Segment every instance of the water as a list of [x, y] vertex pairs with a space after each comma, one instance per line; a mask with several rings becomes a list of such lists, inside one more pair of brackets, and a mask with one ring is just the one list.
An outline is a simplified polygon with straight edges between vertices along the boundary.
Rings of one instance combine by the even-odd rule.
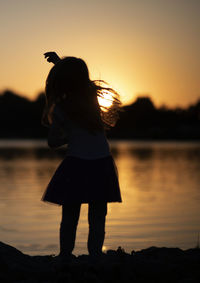
[[[197, 239], [200, 228], [200, 142], [126, 142], [116, 141], [111, 143], [112, 152], [118, 168], [123, 203], [112, 203], [108, 205], [108, 212], [106, 226], [106, 237], [103, 249], [115, 249], [120, 245], [128, 252], [151, 246], [179, 247], [185, 249], [197, 246]], [[53, 151], [47, 148], [44, 141], [30, 141], [0, 141], [0, 240], [16, 247], [27, 254], [56, 254], [59, 250], [59, 229], [61, 210], [59, 206], [52, 205], [39, 201], [53, 173], [64, 155], [63, 151]], [[75, 254], [87, 253], [87, 237], [88, 233], [87, 214], [87, 204], [83, 204], [81, 210], [81, 214], [77, 234]]]

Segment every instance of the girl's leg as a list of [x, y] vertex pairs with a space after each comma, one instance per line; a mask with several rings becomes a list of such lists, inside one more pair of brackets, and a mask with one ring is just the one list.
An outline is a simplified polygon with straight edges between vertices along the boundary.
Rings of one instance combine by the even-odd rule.
[[105, 221], [107, 213], [107, 202], [101, 201], [98, 202], [90, 202], [89, 205], [88, 217], [89, 227], [88, 246], [88, 250], [90, 255], [98, 255], [102, 254], [102, 249], [105, 236]]
[[81, 205], [80, 203], [75, 203], [73, 204], [67, 204], [62, 206], [62, 218], [60, 226], [60, 255], [62, 256], [66, 256], [71, 255], [72, 252], [74, 248], [75, 243], [76, 231], [80, 213], [80, 209]]

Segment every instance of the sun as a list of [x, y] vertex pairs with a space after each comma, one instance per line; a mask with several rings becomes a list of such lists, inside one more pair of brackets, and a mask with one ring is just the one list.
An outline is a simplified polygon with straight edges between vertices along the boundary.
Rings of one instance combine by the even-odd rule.
[[98, 95], [98, 101], [100, 106], [103, 111], [107, 111], [107, 109], [105, 109], [111, 107], [113, 103], [113, 99], [112, 95], [109, 91], [105, 90], [103, 90], [102, 93], [102, 97], [99, 97]]

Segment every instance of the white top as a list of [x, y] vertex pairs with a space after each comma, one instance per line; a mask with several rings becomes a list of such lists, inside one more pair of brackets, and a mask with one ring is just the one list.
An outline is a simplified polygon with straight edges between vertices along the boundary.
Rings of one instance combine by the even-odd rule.
[[49, 130], [48, 139], [48, 145], [53, 148], [56, 148], [65, 144], [67, 144], [67, 156], [73, 156], [85, 159], [96, 159], [105, 157], [111, 155], [109, 145], [105, 135], [104, 131], [99, 131], [94, 134], [90, 133], [87, 129], [81, 127], [76, 123], [67, 117], [67, 115], [61, 110], [59, 106], [55, 106], [53, 114], [53, 120], [51, 126]]

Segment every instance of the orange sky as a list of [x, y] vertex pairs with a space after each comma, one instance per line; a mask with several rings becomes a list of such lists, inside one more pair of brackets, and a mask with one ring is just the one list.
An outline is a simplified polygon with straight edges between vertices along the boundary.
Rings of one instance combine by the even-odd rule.
[[200, 96], [200, 82], [199, 78], [200, 64], [200, 0], [103, 0], [99, 1], [93, 0], [33, 0], [0, 0], [0, 34], [1, 42], [0, 91], [8, 88], [33, 99], [38, 92], [44, 89], [45, 80], [51, 65], [45, 62], [42, 54], [47, 51], [57, 51], [60, 56], [74, 56], [83, 58], [88, 65], [92, 79], [104, 79], [120, 92], [123, 103], [130, 103], [139, 95], [150, 95], [157, 106], [163, 104], [173, 107], [178, 105], [183, 106], [195, 102]]

